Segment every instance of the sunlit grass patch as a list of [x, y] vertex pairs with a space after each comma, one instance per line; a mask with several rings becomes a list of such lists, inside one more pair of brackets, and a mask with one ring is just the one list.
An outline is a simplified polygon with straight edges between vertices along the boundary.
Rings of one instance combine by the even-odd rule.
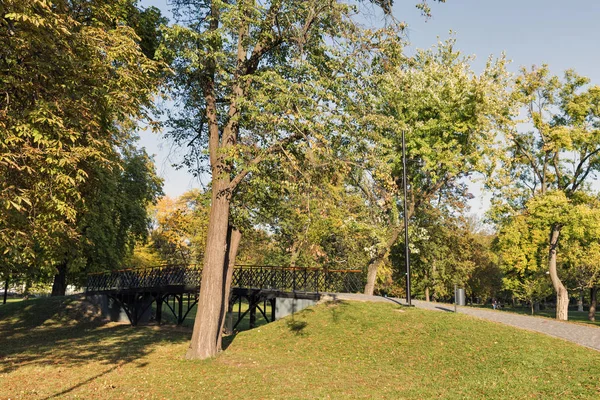
[[0, 398], [46, 398], [50, 396], [88, 398], [195, 398], [394, 398], [552, 398], [560, 395], [564, 398], [599, 398], [600, 386], [596, 373], [600, 364], [600, 353], [553, 338], [461, 315], [412, 309], [395, 312], [399, 307], [393, 304], [339, 302], [310, 308], [276, 322], [236, 335], [225, 352], [214, 359], [203, 361], [183, 360], [191, 333], [189, 329], [172, 327], [132, 327], [122, 324], [94, 322], [71, 325], [37, 325], [40, 332], [14, 338], [7, 319], [0, 315], [0, 328], [5, 336], [0, 341]]

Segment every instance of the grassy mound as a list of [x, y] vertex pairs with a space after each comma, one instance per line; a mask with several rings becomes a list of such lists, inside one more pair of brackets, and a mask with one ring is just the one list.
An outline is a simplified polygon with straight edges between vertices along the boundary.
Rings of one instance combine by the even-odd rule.
[[108, 323], [38, 326], [39, 334], [15, 337], [11, 330], [14, 320], [0, 316], [0, 398], [45, 398], [51, 396], [70, 398], [196, 398], [395, 398], [554, 398], [599, 398], [600, 384], [596, 376], [600, 362], [600, 353], [556, 339], [460, 315], [414, 309], [402, 309], [390, 304], [342, 302], [317, 306], [271, 324], [239, 334], [231, 340], [228, 349], [213, 360], [189, 361], [183, 359], [191, 331], [169, 327], [133, 327]]
[[0, 325], [5, 328], [17, 329], [22, 328], [27, 329], [31, 329], [38, 326], [47, 326], [55, 324], [76, 324], [90, 322], [97, 322], [101, 320], [101, 316], [100, 309], [95, 305], [85, 300], [83, 295], [41, 298], [10, 302], [0, 306]]

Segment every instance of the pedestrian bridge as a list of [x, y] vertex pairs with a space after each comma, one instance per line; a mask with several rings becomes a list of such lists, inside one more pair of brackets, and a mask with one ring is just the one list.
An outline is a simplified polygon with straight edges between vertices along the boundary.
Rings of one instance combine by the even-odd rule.
[[[231, 321], [230, 328], [234, 329], [246, 315], [250, 314], [250, 328], [255, 325], [257, 310], [269, 323], [279, 317], [276, 310], [282, 310], [292, 304], [294, 308], [297, 302], [318, 301], [323, 294], [361, 292], [364, 287], [364, 274], [359, 270], [336, 270], [294, 267], [245, 265], [236, 265], [233, 270], [232, 285], [228, 310]], [[170, 265], [166, 266], [138, 269], [131, 269], [98, 273], [88, 275], [86, 294], [106, 301], [108, 308], [123, 310], [132, 325], [147, 321], [153, 317], [159, 324], [162, 319], [163, 305], [176, 317], [178, 325], [182, 323], [198, 301], [202, 271], [199, 265]], [[238, 303], [237, 321], [233, 324], [233, 308]], [[247, 300], [248, 308], [242, 313], [242, 300]], [[267, 315], [267, 304], [269, 303], [271, 312]]]

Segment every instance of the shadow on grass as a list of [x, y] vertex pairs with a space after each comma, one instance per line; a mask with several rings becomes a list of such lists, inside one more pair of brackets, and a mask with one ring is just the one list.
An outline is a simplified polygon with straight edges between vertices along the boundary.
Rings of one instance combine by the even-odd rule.
[[0, 308], [0, 337], [4, 340], [20, 333], [27, 332], [45, 324], [48, 321], [58, 324], [79, 318], [83, 319], [84, 315], [78, 316], [74, 304], [80, 304], [77, 297], [61, 297], [45, 298], [25, 300], [17, 303], [9, 303]]
[[342, 315], [344, 311], [344, 309], [348, 306], [348, 302], [334, 298], [334, 300], [326, 303], [328, 307], [331, 314], [332, 320], [334, 323], [338, 323], [340, 320], [341, 313]]
[[222, 337], [222, 351], [224, 351], [232, 344], [236, 337], [238, 333], [239, 332], [236, 332]]
[[8, 373], [25, 366], [65, 364], [72, 367], [94, 361], [107, 365], [130, 363], [152, 352], [155, 345], [161, 343], [179, 343], [189, 340], [190, 333], [188, 329], [146, 326], [132, 327], [127, 324], [108, 323], [97, 318], [86, 319], [77, 315], [81, 311], [74, 306], [70, 311], [69, 306], [75, 304], [76, 300], [65, 298], [36, 300], [29, 304], [22, 303], [20, 309], [14, 309], [12, 314], [5, 310], [0, 317], [0, 373]]
[[287, 327], [296, 335], [301, 336], [305, 336], [306, 334], [307, 333], [303, 330], [307, 327], [308, 323], [306, 321], [302, 321], [296, 320], [292, 317], [287, 321], [286, 322]]
[[74, 390], [86, 385], [103, 376], [113, 371], [122, 365], [123, 364], [116, 365], [102, 372], [83, 381], [67, 389], [44, 398], [44, 400], [48, 400], [50, 399], [57, 398], [73, 391]]

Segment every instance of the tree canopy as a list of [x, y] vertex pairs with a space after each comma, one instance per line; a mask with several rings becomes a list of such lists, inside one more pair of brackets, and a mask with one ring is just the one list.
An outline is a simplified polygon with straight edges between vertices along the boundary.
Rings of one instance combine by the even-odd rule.
[[589, 80], [570, 70], [565, 72], [564, 79], [551, 75], [547, 65], [530, 69], [523, 69], [515, 81], [513, 96], [517, 106], [512, 116], [503, 127], [504, 138], [500, 148], [503, 152], [498, 171], [491, 184], [496, 190], [494, 213], [497, 220], [521, 213], [526, 209], [533, 217], [537, 228], [545, 230], [549, 274], [557, 296], [557, 318], [566, 320], [569, 300], [568, 292], [559, 275], [557, 263], [563, 228], [570, 222], [574, 208], [587, 197], [585, 193], [591, 189], [590, 183], [600, 167], [600, 138], [599, 121], [600, 87], [589, 85]]
[[131, 173], [121, 162], [132, 163], [135, 157], [128, 149], [139, 120], [148, 120], [162, 65], [143, 54], [140, 38], [126, 20], [136, 2], [111, 1], [9, 0], [0, 4], [0, 68], [3, 72], [0, 87], [0, 129], [2, 133], [0, 144], [0, 206], [3, 210], [0, 219], [0, 251], [3, 267], [13, 271], [33, 273], [44, 269], [50, 273], [57, 263], [64, 262], [67, 243], [75, 243], [81, 235], [82, 215], [93, 200], [85, 195], [92, 192], [91, 185], [102, 181], [100, 175], [118, 173], [119, 168], [125, 168], [124, 174]]

